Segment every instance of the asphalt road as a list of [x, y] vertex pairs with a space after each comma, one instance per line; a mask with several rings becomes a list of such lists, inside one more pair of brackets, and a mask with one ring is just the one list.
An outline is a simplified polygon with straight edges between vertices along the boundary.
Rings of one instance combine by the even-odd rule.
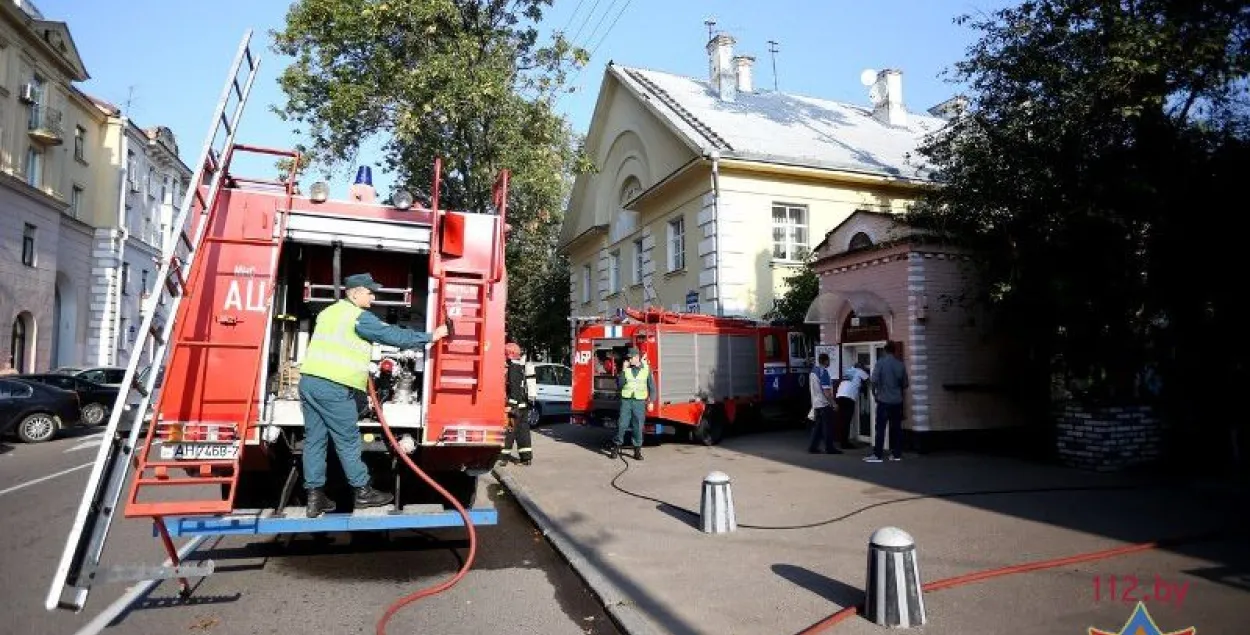
[[[302, 536], [286, 546], [268, 536], [210, 539], [190, 559], [212, 558], [218, 571], [198, 582], [188, 603], [177, 599], [176, 583], [162, 583], [103, 632], [120, 634], [182, 633], [275, 634], [313, 632], [321, 634], [374, 633], [377, 621], [397, 598], [448, 579], [459, 567], [468, 549], [463, 530], [440, 530], [435, 532], [395, 534], [388, 543], [332, 534], [328, 543]], [[408, 605], [389, 621], [387, 633], [473, 634], [493, 631], [552, 634], [618, 634], [600, 605], [503, 490], [488, 477], [485, 492], [499, 509], [499, 525], [478, 528], [478, 550], [473, 568], [453, 589]], [[83, 613], [47, 612], [42, 604], [99, 443], [99, 436], [81, 432], [46, 444], [26, 445], [11, 441], [0, 442], [0, 585], [0, 614], [5, 617], [4, 632], [59, 635], [76, 633], [125, 592], [129, 583], [111, 583], [94, 588]], [[105, 550], [105, 563], [159, 564], [166, 556], [146, 523], [118, 519]]]

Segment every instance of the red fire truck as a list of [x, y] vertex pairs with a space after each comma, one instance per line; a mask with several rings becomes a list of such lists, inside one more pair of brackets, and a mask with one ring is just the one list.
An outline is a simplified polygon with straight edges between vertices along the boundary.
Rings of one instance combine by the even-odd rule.
[[[234, 137], [258, 68], [249, 46], [250, 31], [240, 46], [193, 177], [170, 234], [174, 247], [157, 274], [157, 288], [145, 302], [140, 329], [119, 395], [46, 600], [46, 607], [81, 611], [93, 584], [111, 580], [179, 579], [187, 593], [186, 578], [211, 574], [212, 563], [182, 565], [172, 537], [357, 531], [466, 526], [495, 524], [494, 507], [474, 507], [478, 476], [490, 470], [501, 449], [505, 424], [503, 381], [507, 172], [496, 182], [492, 209], [464, 212], [439, 209], [439, 163], [427, 202], [398, 191], [387, 205], [376, 202], [369, 170], [361, 170], [349, 197], [332, 199], [327, 184], [320, 181], [301, 194], [297, 184], [298, 153], [236, 144]], [[327, 490], [340, 511], [307, 519], [300, 473], [304, 431], [297, 387], [300, 366], [318, 312], [343, 296], [342, 276], [367, 271], [383, 285], [371, 310], [390, 323], [427, 332], [447, 323], [453, 334], [419, 352], [374, 346], [370, 400], [361, 402], [359, 428], [374, 487], [394, 494], [393, 505], [352, 511], [351, 496], [332, 453], [327, 457], [330, 479]], [[101, 566], [101, 553], [118, 513], [128, 519], [150, 519], [171, 560], [163, 566]], [[292, 172], [277, 180], [246, 178], [231, 169], [243, 154], [291, 160]], [[153, 351], [152, 372], [138, 373], [144, 349]]]
[[654, 375], [658, 393], [650, 397], [643, 433], [656, 436], [672, 434], [707, 445], [719, 444], [728, 425], [759, 419], [766, 409], [778, 410], [790, 415], [807, 410], [807, 375], [810, 371], [811, 344], [802, 331], [749, 319], [680, 313], [651, 308], [643, 310], [625, 309], [612, 318], [594, 317], [573, 318], [573, 357], [572, 422], [584, 425], [614, 425], [620, 411], [617, 378], [629, 347], [637, 347], [647, 360]]

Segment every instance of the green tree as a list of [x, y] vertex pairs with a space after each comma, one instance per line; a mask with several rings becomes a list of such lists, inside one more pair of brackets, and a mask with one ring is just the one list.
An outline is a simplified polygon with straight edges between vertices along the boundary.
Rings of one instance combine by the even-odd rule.
[[[568, 298], [535, 297], [533, 288], [551, 274], [552, 257], [543, 255], [558, 229], [559, 218], [545, 210], [558, 209], [568, 190], [566, 175], [584, 166], [567, 123], [552, 107], [571, 70], [586, 62], [588, 55], [558, 34], [549, 42], [540, 43], [536, 27], [549, 0], [297, 0], [288, 11], [285, 28], [273, 33], [275, 51], [294, 59], [278, 79], [287, 102], [275, 111], [309, 138], [309, 161], [328, 173], [353, 164], [361, 146], [375, 135], [384, 135], [385, 168], [396, 174], [399, 185], [421, 196], [430, 193], [436, 156], [444, 161], [439, 200], [443, 208], [489, 213], [497, 174], [507, 168], [512, 174], [506, 214], [513, 231], [508, 240], [509, 296], [508, 331], [516, 337], [525, 337], [531, 325], [550, 312], [568, 313]], [[560, 341], [524, 341], [529, 348], [541, 350], [560, 345]]]
[[[1208, 383], [1198, 393], [1215, 396], [1245, 381], [1244, 356], [1213, 347], [1212, 334], [1233, 332], [1239, 319], [1235, 295], [1220, 273], [1234, 271], [1239, 234], [1219, 228], [1229, 201], [1240, 199], [1242, 165], [1247, 165], [1247, 77], [1250, 70], [1250, 11], [1244, 1], [1218, 0], [1182, 3], [1159, 0], [1030, 0], [987, 16], [958, 18], [981, 33], [952, 78], [969, 87], [967, 110], [920, 150], [941, 185], [907, 215], [909, 222], [976, 249], [984, 297], [1024, 349], [1019, 378], [1045, 393], [1052, 372], [1091, 398], [1118, 399], [1132, 397], [1142, 364], [1156, 362], [1164, 369], [1164, 388], [1179, 396]], [[1196, 419], [1204, 406], [1191, 397], [1186, 411]]]
[[786, 290], [779, 298], [775, 299], [773, 308], [762, 317], [769, 320], [777, 320], [792, 325], [801, 326], [805, 325], [806, 314], [819, 292], [819, 280], [812, 267], [813, 255], [806, 255], [803, 264], [785, 278]]

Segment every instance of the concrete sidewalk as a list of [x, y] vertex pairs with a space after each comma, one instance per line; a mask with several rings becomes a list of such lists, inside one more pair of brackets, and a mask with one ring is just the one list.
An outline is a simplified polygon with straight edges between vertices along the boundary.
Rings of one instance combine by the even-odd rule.
[[[535, 464], [502, 466], [495, 473], [596, 592], [628, 633], [780, 634], [798, 632], [843, 607], [862, 602], [867, 538], [875, 529], [892, 524], [909, 532], [917, 541], [922, 580], [927, 582], [970, 572], [1205, 531], [1245, 528], [1244, 500], [1226, 492], [1163, 484], [1146, 485], [1128, 476], [1088, 473], [985, 456], [951, 454], [908, 457], [901, 463], [866, 464], [861, 452], [838, 456], [807, 454], [802, 431], [741, 435], [712, 448], [675, 443], [645, 448], [643, 463], [612, 461], [599, 451], [609, 431], [561, 424], [535, 431]], [[1238, 632], [1250, 598], [1250, 550], [1242, 539], [1150, 551], [1094, 563], [1010, 576], [926, 595], [930, 633], [1086, 633], [1091, 626], [1117, 633], [1132, 611], [1121, 582], [1117, 600], [1095, 599], [1094, 576], [1136, 576], [1140, 590], [1159, 578], [1188, 585], [1182, 604], [1147, 604], [1163, 632], [1194, 626], [1201, 632]], [[732, 534], [706, 535], [697, 529], [697, 517], [675, 508], [698, 510], [702, 478], [716, 469], [731, 475], [738, 523], [761, 526], [811, 526], [795, 529], [740, 529]], [[919, 495], [965, 491], [1140, 485], [1137, 489], [1013, 493], [894, 501]], [[831, 631], [870, 634], [884, 629], [856, 617]]]

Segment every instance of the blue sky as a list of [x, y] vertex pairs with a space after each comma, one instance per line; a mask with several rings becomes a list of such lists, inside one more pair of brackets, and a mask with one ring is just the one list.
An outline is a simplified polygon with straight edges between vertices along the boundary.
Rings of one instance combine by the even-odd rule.
[[[735, 52], [756, 56], [756, 87], [770, 89], [774, 83], [767, 41], [778, 41], [777, 72], [779, 90], [867, 105], [867, 89], [858, 82], [862, 69], [892, 67], [903, 71], [903, 98], [909, 109], [919, 112], [950, 97], [955, 89], [937, 75], [963, 57], [976, 34], [952, 21], [960, 13], [989, 11], [1016, 3], [1005, 0], [774, 0], [767, 2], [742, 0], [554, 0], [540, 27], [544, 34], [561, 29], [594, 54], [590, 64], [575, 79], [576, 92], [563, 97], [558, 106], [579, 133], [586, 131], [607, 61], [704, 78], [706, 71], [707, 18], [736, 38]], [[193, 162], [200, 151], [232, 57], [245, 30], [253, 29], [253, 51], [263, 56], [260, 73], [238, 134], [240, 142], [287, 147], [297, 142], [289, 126], [268, 110], [284, 98], [275, 80], [287, 61], [270, 51], [269, 30], [281, 27], [289, 3], [281, 0], [218, 0], [208, 3], [139, 0], [117, 3], [70, 0], [35, 0], [47, 19], [66, 21], [92, 78], [79, 88], [123, 107], [129, 99], [131, 116], [142, 126], [167, 125], [177, 136], [184, 161]], [[394, 179], [381, 171], [374, 141], [361, 156], [375, 158], [374, 183], [381, 193], [390, 190]], [[344, 195], [352, 175], [343, 173], [331, 180], [336, 195]], [[264, 176], [273, 175], [272, 160], [243, 165]]]

